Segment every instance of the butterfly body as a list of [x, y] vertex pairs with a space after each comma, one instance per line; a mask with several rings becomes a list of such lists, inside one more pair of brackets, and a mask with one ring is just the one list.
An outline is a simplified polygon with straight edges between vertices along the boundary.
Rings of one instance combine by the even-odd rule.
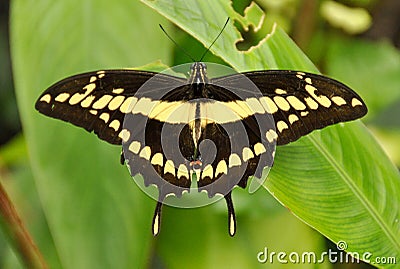
[[221, 193], [225, 198], [228, 206], [229, 234], [235, 234], [235, 216], [230, 192], [235, 185], [246, 188], [248, 176], [261, 177], [263, 168], [272, 166], [276, 146], [289, 143], [312, 131], [335, 123], [357, 119], [366, 114], [367, 110], [363, 101], [356, 93], [340, 82], [319, 75], [295, 71], [273, 70], [233, 74], [212, 78], [207, 77], [207, 64], [199, 62], [191, 65], [190, 77], [186, 79], [169, 75], [135, 70], [109, 70], [86, 73], [67, 78], [53, 85], [42, 94], [36, 103], [36, 109], [48, 116], [70, 122], [90, 132], [94, 131], [100, 139], [123, 146], [122, 160], [126, 161], [132, 176], [139, 174], [143, 175], [145, 186], [155, 184], [160, 192], [153, 220], [153, 234], [159, 234], [161, 209], [166, 197], [171, 194], [180, 197], [183, 192], [191, 190], [192, 181], [195, 180], [199, 191], [206, 191], [210, 197]]

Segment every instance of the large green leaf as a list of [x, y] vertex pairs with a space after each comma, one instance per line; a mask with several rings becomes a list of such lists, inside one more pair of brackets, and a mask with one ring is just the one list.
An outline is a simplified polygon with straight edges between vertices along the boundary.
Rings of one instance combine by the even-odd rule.
[[[398, 171], [382, 151], [377, 143], [359, 121], [336, 125], [314, 133], [291, 145], [278, 148], [274, 167], [265, 186], [272, 194], [302, 220], [335, 242], [346, 241], [348, 251], [362, 253], [367, 251], [372, 253], [371, 259], [378, 257], [400, 257], [400, 179]], [[312, 70], [316, 69], [304, 55], [279, 27], [274, 30], [271, 36], [247, 53], [238, 53], [234, 46], [240, 34], [231, 26], [226, 29], [222, 36], [215, 44], [211, 50], [239, 71], [270, 68]], [[160, 1], [143, 1], [152, 7], [207, 46], [218, 33], [226, 16], [243, 23], [247, 21], [234, 12], [228, 1], [182, 1], [159, 0]], [[394, 266], [389, 264], [379, 266], [390, 268]], [[255, 18], [246, 18], [254, 22]], [[364, 94], [360, 88], [361, 97]]]
[[[102, 68], [130, 67], [144, 64], [159, 58], [167, 60], [170, 42], [160, 34], [157, 23], [164, 22], [156, 13], [137, 1], [120, 1], [116, 4], [103, 0], [89, 1], [53, 0], [27, 1], [17, 0], [12, 2], [11, 27], [11, 41], [15, 82], [19, 108], [28, 146], [37, 189], [55, 246], [62, 268], [142, 268], [147, 262], [151, 241], [151, 235], [149, 225], [154, 203], [140, 191], [130, 179], [127, 169], [119, 164], [120, 149], [101, 142], [93, 135], [73, 126], [44, 117], [34, 110], [34, 103], [41, 92], [57, 80], [75, 73]], [[49, 261], [57, 260], [46, 256], [50, 254], [44, 251], [45, 258]], [[146, 45], [140, 41], [146, 36]], [[53, 268], [60, 268], [55, 264], [49, 264]]]

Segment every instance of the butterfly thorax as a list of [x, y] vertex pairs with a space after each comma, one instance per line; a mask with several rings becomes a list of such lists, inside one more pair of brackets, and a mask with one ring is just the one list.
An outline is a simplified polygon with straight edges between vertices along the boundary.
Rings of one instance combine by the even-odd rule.
[[191, 65], [191, 73], [188, 82], [192, 87], [193, 93], [193, 98], [208, 98], [208, 95], [206, 89], [206, 84], [208, 83], [207, 70], [206, 64], [201, 62], [196, 62]]

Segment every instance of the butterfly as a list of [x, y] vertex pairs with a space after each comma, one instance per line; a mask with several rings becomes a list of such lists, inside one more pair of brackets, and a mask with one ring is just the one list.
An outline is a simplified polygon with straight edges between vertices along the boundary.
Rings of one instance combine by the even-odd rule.
[[228, 210], [228, 231], [232, 237], [236, 231], [236, 219], [231, 194], [233, 186], [246, 187], [249, 176], [261, 177], [264, 168], [272, 166], [276, 146], [288, 144], [313, 131], [337, 123], [358, 119], [367, 113], [367, 107], [359, 95], [342, 83], [321, 75], [289, 70], [268, 70], [231, 74], [213, 78], [208, 77], [206, 63], [195, 62], [191, 65], [189, 78], [160, 73], [126, 69], [97, 71], [80, 74], [66, 78], [49, 87], [37, 100], [35, 107], [42, 114], [71, 123], [97, 135], [101, 139], [115, 145], [122, 145], [121, 163], [126, 163], [132, 176], [142, 174], [146, 186], [153, 184], [158, 188], [158, 200], [153, 218], [152, 231], [155, 236], [160, 230], [162, 206], [167, 196], [172, 194], [180, 198], [185, 191], [189, 191], [194, 179], [199, 191], [206, 191], [210, 197], [220, 194], [224, 196]]

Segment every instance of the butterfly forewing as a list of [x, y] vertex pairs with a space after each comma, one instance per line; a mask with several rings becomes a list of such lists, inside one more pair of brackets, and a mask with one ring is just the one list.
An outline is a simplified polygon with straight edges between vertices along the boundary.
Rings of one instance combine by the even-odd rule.
[[[316, 129], [320, 129], [327, 126], [340, 122], [350, 121], [364, 116], [367, 112], [367, 108], [363, 101], [355, 92], [345, 85], [335, 80], [320, 75], [302, 72], [286, 70], [268, 70], [242, 73], [247, 77], [255, 84], [264, 96], [264, 101], [268, 104], [269, 112], [273, 115], [278, 133], [278, 145], [283, 145], [294, 141]], [[223, 83], [235, 85], [241, 74], [215, 79], [216, 83]]]
[[[133, 102], [138, 101], [135, 95], [140, 87], [150, 79], [154, 77], [156, 73], [133, 70], [108, 70], [104, 71], [91, 72], [73, 76], [60, 81], [49, 88], [41, 95], [35, 105], [35, 108], [40, 112], [48, 116], [66, 121], [83, 128], [90, 132], [94, 131], [100, 139], [104, 140], [112, 144], [122, 144], [120, 135], [125, 114], [128, 110]], [[158, 90], [184, 84], [187, 80], [181, 78], [158, 74], [156, 79], [151, 80], [155, 90]], [[145, 97], [142, 92], [141, 97]]]

